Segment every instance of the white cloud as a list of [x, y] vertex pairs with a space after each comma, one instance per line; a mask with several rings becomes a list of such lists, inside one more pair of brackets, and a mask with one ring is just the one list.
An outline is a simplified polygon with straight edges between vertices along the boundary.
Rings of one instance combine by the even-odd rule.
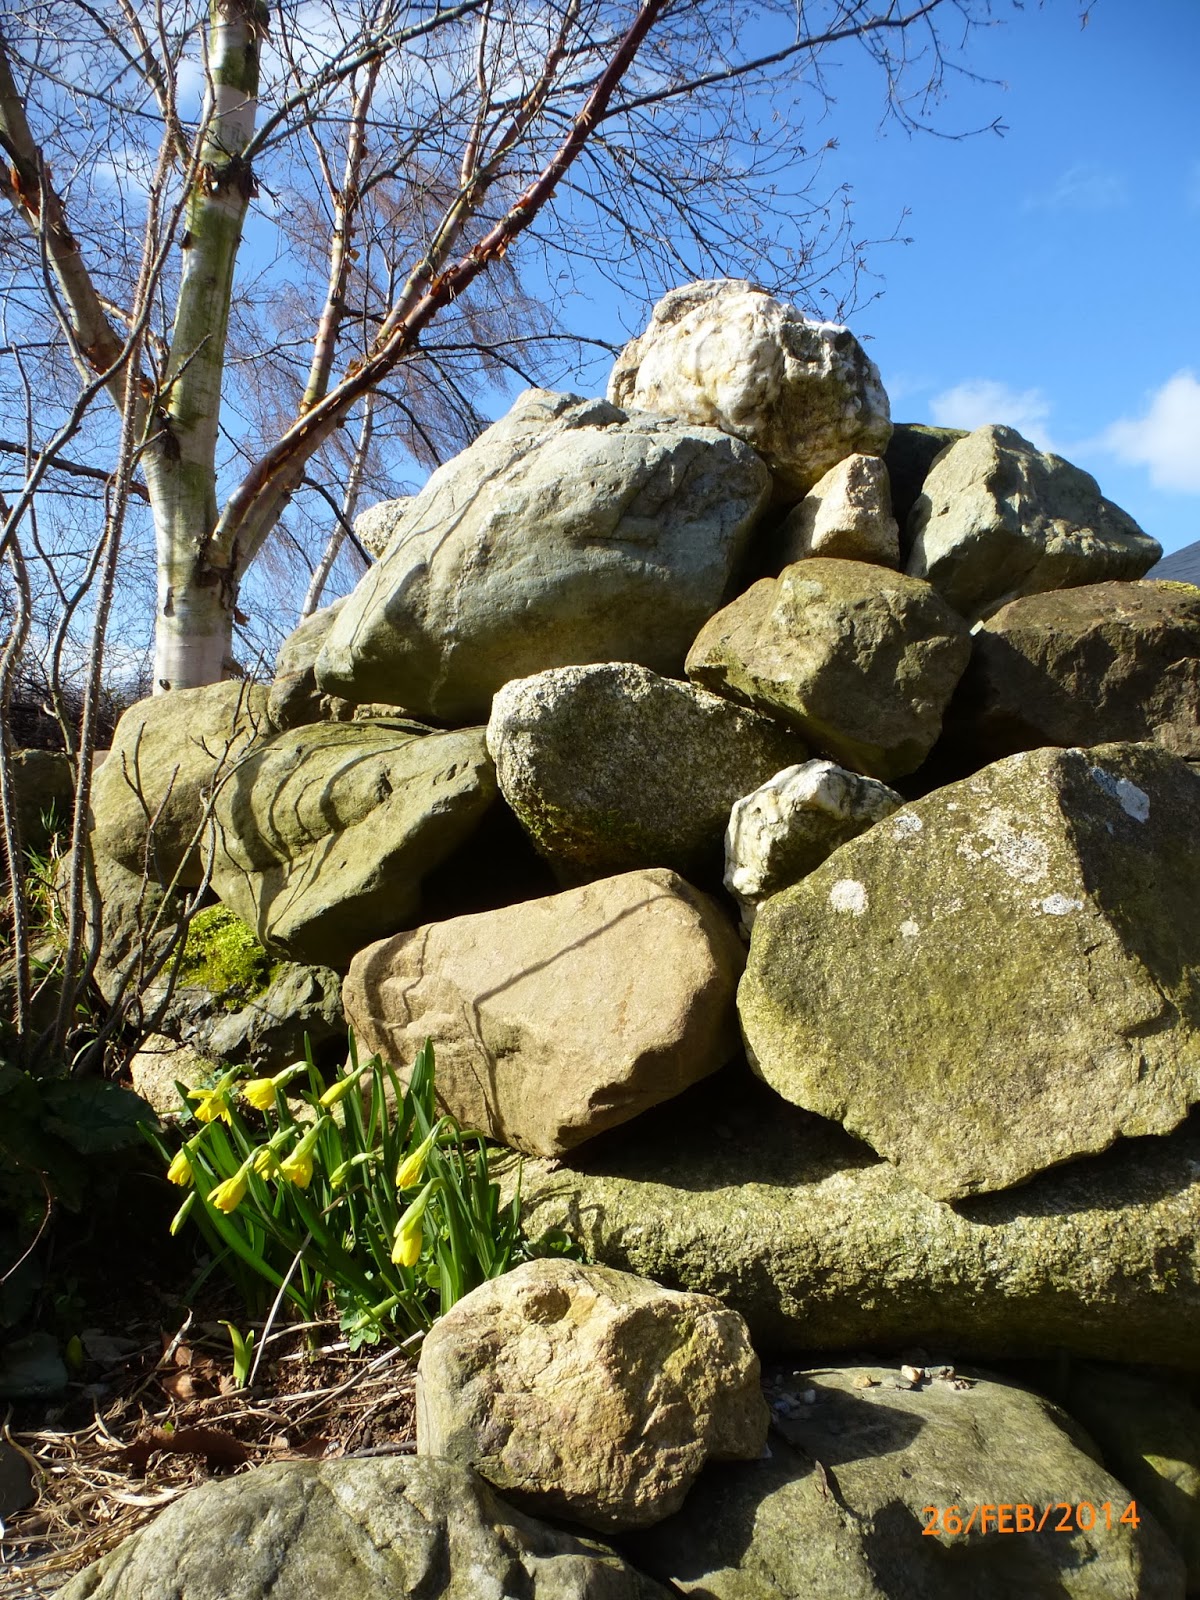
[[1048, 190], [1026, 196], [1024, 204], [1025, 210], [1042, 210], [1086, 212], [1106, 211], [1123, 206], [1128, 201], [1128, 188], [1123, 175], [1091, 163], [1080, 163], [1068, 168]]
[[1051, 407], [1041, 390], [1035, 388], [1019, 391], [999, 382], [985, 379], [971, 379], [963, 382], [935, 396], [929, 405], [934, 424], [971, 430], [989, 424], [1001, 424], [1014, 428], [1042, 450], [1053, 448], [1045, 423]]
[[1107, 427], [1095, 443], [1124, 462], [1146, 466], [1155, 488], [1200, 494], [1200, 385], [1193, 371], [1182, 369], [1149, 396], [1147, 406], [1141, 417], [1121, 419]]

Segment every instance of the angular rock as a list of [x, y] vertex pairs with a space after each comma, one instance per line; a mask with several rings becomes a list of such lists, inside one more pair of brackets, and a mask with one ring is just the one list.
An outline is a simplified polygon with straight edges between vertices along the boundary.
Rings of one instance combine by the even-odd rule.
[[354, 521], [353, 528], [355, 537], [368, 553], [377, 560], [382, 558], [393, 535], [403, 520], [405, 513], [415, 497], [409, 495], [396, 497], [376, 504], [359, 514]]
[[303, 620], [284, 640], [277, 654], [274, 680], [269, 691], [268, 714], [273, 729], [280, 731], [322, 720], [348, 720], [352, 712], [351, 703], [334, 696], [322, 695], [316, 684], [315, 669], [316, 658], [339, 611], [345, 603], [344, 598], [314, 612]]
[[667, 866], [694, 880], [718, 880], [723, 834], [733, 802], [783, 767], [808, 754], [798, 735], [763, 716], [689, 684], [663, 678], [633, 664], [613, 663], [559, 668], [507, 684], [495, 697], [487, 738], [502, 794], [542, 853], [568, 883], [644, 867]]
[[1090, 1365], [1073, 1367], [1064, 1400], [1067, 1410], [1084, 1426], [1100, 1448], [1106, 1465], [1161, 1525], [1186, 1563], [1189, 1594], [1200, 1593], [1200, 1408], [1189, 1399], [1178, 1380], [1117, 1367]]
[[1200, 1368], [1200, 1119], [1194, 1116], [1176, 1134], [1127, 1142], [1103, 1155], [1046, 1172], [1019, 1189], [947, 1205], [926, 1196], [839, 1127], [789, 1106], [732, 1068], [608, 1137], [555, 1163], [525, 1161], [521, 1181], [525, 1225], [532, 1238], [556, 1226], [571, 1232], [590, 1260], [652, 1278], [670, 1287], [713, 1295], [745, 1318], [757, 1347], [781, 1352], [927, 1349], [948, 1360], [1073, 1354]]
[[1010, 600], [1034, 593], [1108, 581], [1140, 578], [1161, 556], [1161, 548], [1124, 511], [1103, 498], [1094, 478], [1059, 457], [1039, 451], [1012, 428], [986, 425], [956, 443], [938, 457], [909, 516], [907, 572], [927, 580], [966, 618], [986, 617]]
[[899, 526], [902, 559], [907, 559], [909, 545], [906, 533], [907, 520], [934, 459], [949, 445], [967, 436], [966, 430], [921, 424], [895, 423], [883, 460], [888, 470], [891, 491], [892, 511]]
[[210, 1027], [195, 1041], [220, 1061], [241, 1063], [263, 1075], [271, 1075], [305, 1055], [306, 1039], [319, 1063], [330, 1046], [342, 1047], [347, 1035], [341, 1008], [341, 976], [329, 966], [282, 962], [278, 966], [266, 990], [235, 1012], [210, 1016]]
[[755, 1460], [766, 1441], [768, 1415], [759, 1384], [759, 1364], [741, 1318], [707, 1297], [674, 1293], [642, 1278], [558, 1258], [531, 1261], [471, 1292], [434, 1325], [422, 1345], [417, 1388], [417, 1437], [419, 1453], [464, 1461], [522, 1508], [610, 1534], [651, 1525], [679, 1508], [706, 1460]]
[[22, 846], [39, 854], [45, 850], [54, 834], [70, 827], [74, 806], [74, 785], [70, 761], [64, 751], [23, 748], [10, 753], [17, 820]]
[[1005, 605], [974, 632], [972, 658], [947, 713], [945, 740], [977, 765], [1029, 748], [1152, 740], [1188, 759], [1200, 758], [1200, 590], [1188, 584], [1146, 581], [1105, 583], [1028, 596]]
[[880, 783], [824, 761], [812, 761], [783, 769], [761, 787], [738, 800], [732, 808], [725, 838], [725, 886], [741, 906], [743, 926], [752, 928], [759, 903], [815, 870], [834, 850], [882, 820], [904, 803], [900, 795]]
[[855, 453], [831, 468], [788, 515], [779, 533], [782, 565], [813, 556], [864, 561], [894, 568], [899, 565], [899, 530], [892, 512], [888, 472], [880, 457]]
[[1007, 1187], [1059, 1162], [1106, 1148], [1121, 1135], [1163, 1134], [1180, 1124], [1200, 1089], [1200, 781], [1184, 762], [1150, 744], [1019, 754], [915, 802], [835, 852], [819, 869], [760, 908], [739, 1001], [743, 1030], [757, 1070], [785, 1098], [839, 1122], [894, 1163], [907, 1179], [941, 1200]]
[[786, 502], [800, 499], [833, 465], [852, 453], [881, 455], [891, 435], [888, 401], [878, 371], [849, 330], [834, 324], [809, 321], [795, 308], [745, 280], [704, 280], [673, 290], [657, 303], [646, 331], [622, 349], [609, 382], [609, 398], [618, 405], [643, 408], [697, 423], [713, 425], [749, 443], [766, 461], [775, 479], [777, 497]]
[[785, 568], [778, 579], [762, 579], [718, 613], [702, 629], [686, 659], [687, 675], [699, 685], [783, 721], [801, 733], [816, 749], [841, 764], [887, 782], [917, 769], [941, 732], [943, 710], [969, 658], [970, 642], [966, 625], [926, 583], [861, 562], [812, 558]]
[[[912, 1390], [895, 1367], [852, 1366], [808, 1370], [779, 1380], [770, 1458], [741, 1469], [708, 1469], [677, 1516], [628, 1542], [631, 1557], [654, 1576], [704, 1600], [818, 1600], [889, 1600], [904, 1595], [939, 1600], [1009, 1600], [1019, 1594], [1089, 1600], [1183, 1600], [1184, 1564], [1144, 1508], [1137, 1526], [1119, 1521], [1131, 1498], [1128, 1488], [1100, 1467], [1068, 1417], [1040, 1396], [1003, 1381], [977, 1376], [960, 1388], [933, 1378]], [[1045, 1507], [1056, 1507], [1045, 1532], [1036, 1531]], [[1063, 1521], [1067, 1509], [1071, 1533], [1049, 1531]]]
[[745, 956], [736, 934], [715, 903], [669, 871], [659, 869], [626, 874], [523, 904], [425, 926], [363, 950], [352, 964], [343, 992], [345, 1011], [362, 1051], [379, 1051], [400, 1070], [410, 1065], [426, 1036], [435, 1042], [438, 1097], [460, 1121], [520, 1150], [544, 1154], [560, 1153], [666, 1099], [727, 1062], [738, 1047], [732, 997]]
[[267, 690], [261, 685], [232, 680], [193, 689], [176, 690], [139, 701], [125, 711], [115, 730], [111, 754], [95, 776], [92, 789], [93, 843], [101, 851], [131, 872], [141, 874], [148, 861], [152, 877], [167, 884], [178, 870], [182, 887], [196, 887], [202, 882], [204, 845], [195, 846], [214, 785], [233, 770], [257, 737], [267, 731]]
[[219, 898], [251, 926], [266, 948], [303, 960], [344, 969], [357, 949], [410, 921], [418, 909], [421, 878], [467, 838], [495, 796], [495, 778], [480, 729], [418, 736], [387, 724], [316, 724], [282, 733], [263, 743], [222, 789], [216, 811], [221, 836], [212, 881]]
[[71, 1580], [61, 1592], [61, 1600], [227, 1600], [363, 1600], [473, 1600], [519, 1594], [526, 1600], [667, 1600], [662, 1590], [601, 1544], [545, 1526], [509, 1507], [468, 1469], [443, 1460], [394, 1458], [275, 1463], [234, 1478], [205, 1484], [172, 1502], [149, 1524]]
[[749, 447], [716, 430], [621, 410], [604, 402], [530, 389], [466, 451], [437, 470], [406, 511], [382, 559], [361, 581], [341, 610], [317, 660], [317, 680], [324, 693], [402, 704], [414, 713], [456, 723], [486, 719], [493, 694], [507, 681], [556, 666], [592, 661], [635, 660], [660, 673], [677, 673], [698, 626], [719, 606], [769, 492], [767, 469]]

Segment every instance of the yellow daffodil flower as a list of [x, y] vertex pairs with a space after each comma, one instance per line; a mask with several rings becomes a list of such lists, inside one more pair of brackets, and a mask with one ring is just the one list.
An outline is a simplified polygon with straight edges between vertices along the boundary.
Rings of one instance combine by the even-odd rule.
[[214, 1186], [209, 1192], [207, 1200], [215, 1208], [227, 1214], [233, 1212], [245, 1196], [248, 1185], [248, 1177], [251, 1161], [243, 1163], [233, 1176]]
[[275, 1078], [256, 1078], [243, 1083], [240, 1087], [241, 1097], [258, 1111], [265, 1112], [275, 1107]]
[[274, 1150], [267, 1144], [255, 1150], [251, 1159], [252, 1170], [256, 1174], [265, 1178], [272, 1178], [279, 1172], [280, 1164]]
[[366, 1068], [359, 1069], [337, 1080], [322, 1093], [318, 1103], [327, 1110], [347, 1095], [358, 1082]]
[[434, 1185], [430, 1181], [417, 1198], [405, 1211], [396, 1226], [391, 1254], [393, 1264], [411, 1268], [415, 1266], [420, 1257], [422, 1244], [422, 1222]]
[[395, 1182], [398, 1190], [404, 1190], [415, 1186], [420, 1182], [428, 1156], [441, 1125], [439, 1121], [424, 1140], [406, 1157], [397, 1170]]
[[213, 1088], [189, 1090], [188, 1098], [198, 1103], [193, 1108], [193, 1114], [198, 1121], [208, 1123], [219, 1119], [232, 1126], [231, 1106], [228, 1091], [228, 1082], [224, 1079]]
[[167, 1179], [173, 1184], [183, 1187], [191, 1185], [194, 1180], [194, 1175], [186, 1146], [175, 1154], [167, 1170]]
[[300, 1188], [307, 1188], [311, 1182], [314, 1168], [312, 1153], [326, 1118], [322, 1118], [309, 1129], [289, 1155], [279, 1163], [279, 1174], [289, 1182]]

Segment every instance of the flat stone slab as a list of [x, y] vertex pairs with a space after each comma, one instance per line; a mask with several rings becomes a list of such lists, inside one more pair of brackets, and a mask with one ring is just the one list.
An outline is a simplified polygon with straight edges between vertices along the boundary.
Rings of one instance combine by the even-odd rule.
[[755, 1070], [785, 1098], [844, 1124], [932, 1196], [945, 1199], [1007, 1187], [1057, 1163], [1105, 1148], [1121, 1135], [1166, 1134], [1200, 1096], [1200, 783], [1186, 763], [1150, 744], [1020, 753], [903, 808], [838, 850], [804, 880], [770, 899], [758, 913], [738, 1007]]
[[521, 1185], [528, 1227], [535, 1237], [550, 1226], [567, 1227], [592, 1260], [718, 1298], [744, 1316], [759, 1349], [782, 1351], [904, 1350], [918, 1345], [956, 1359], [1054, 1355], [1061, 1350], [1108, 1360], [1156, 1362], [1200, 1371], [1200, 1124], [1195, 1117], [1170, 1137], [1140, 1139], [1039, 1177], [1020, 1189], [947, 1205], [925, 1195], [838, 1126], [788, 1106], [743, 1071], [733, 1068], [559, 1164], [526, 1161]]
[[1009, 1600], [1020, 1594], [1078, 1600], [1182, 1600], [1185, 1590], [1184, 1562], [1142, 1504], [1126, 1516], [1134, 1496], [1093, 1457], [1089, 1441], [1062, 1411], [1031, 1391], [987, 1376], [923, 1377], [914, 1385], [896, 1368], [857, 1364], [768, 1376], [774, 1422], [769, 1459], [737, 1469], [708, 1468], [680, 1513], [629, 1542], [631, 1557], [656, 1577], [704, 1600], [895, 1600], [902, 1596], [933, 1600]]

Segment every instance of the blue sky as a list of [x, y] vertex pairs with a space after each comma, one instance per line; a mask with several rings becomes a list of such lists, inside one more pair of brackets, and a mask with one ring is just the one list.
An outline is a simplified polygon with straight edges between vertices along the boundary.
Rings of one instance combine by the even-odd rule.
[[[879, 246], [868, 258], [883, 294], [849, 320], [880, 368], [895, 419], [970, 426], [1003, 421], [1094, 473], [1104, 491], [1170, 551], [1200, 538], [1200, 23], [1200, 0], [1096, 0], [1084, 29], [1074, 0], [1052, 0], [1018, 11], [999, 0], [996, 25], [976, 32], [967, 59], [990, 83], [955, 82], [932, 120], [945, 131], [978, 127], [1000, 117], [1009, 131], [953, 141], [879, 125], [879, 80], [850, 63], [834, 74], [837, 104], [819, 131], [840, 141], [824, 173], [854, 186], [857, 235], [883, 238], [897, 229], [913, 243]], [[649, 307], [616, 304], [605, 286], [596, 298], [639, 328]]]

